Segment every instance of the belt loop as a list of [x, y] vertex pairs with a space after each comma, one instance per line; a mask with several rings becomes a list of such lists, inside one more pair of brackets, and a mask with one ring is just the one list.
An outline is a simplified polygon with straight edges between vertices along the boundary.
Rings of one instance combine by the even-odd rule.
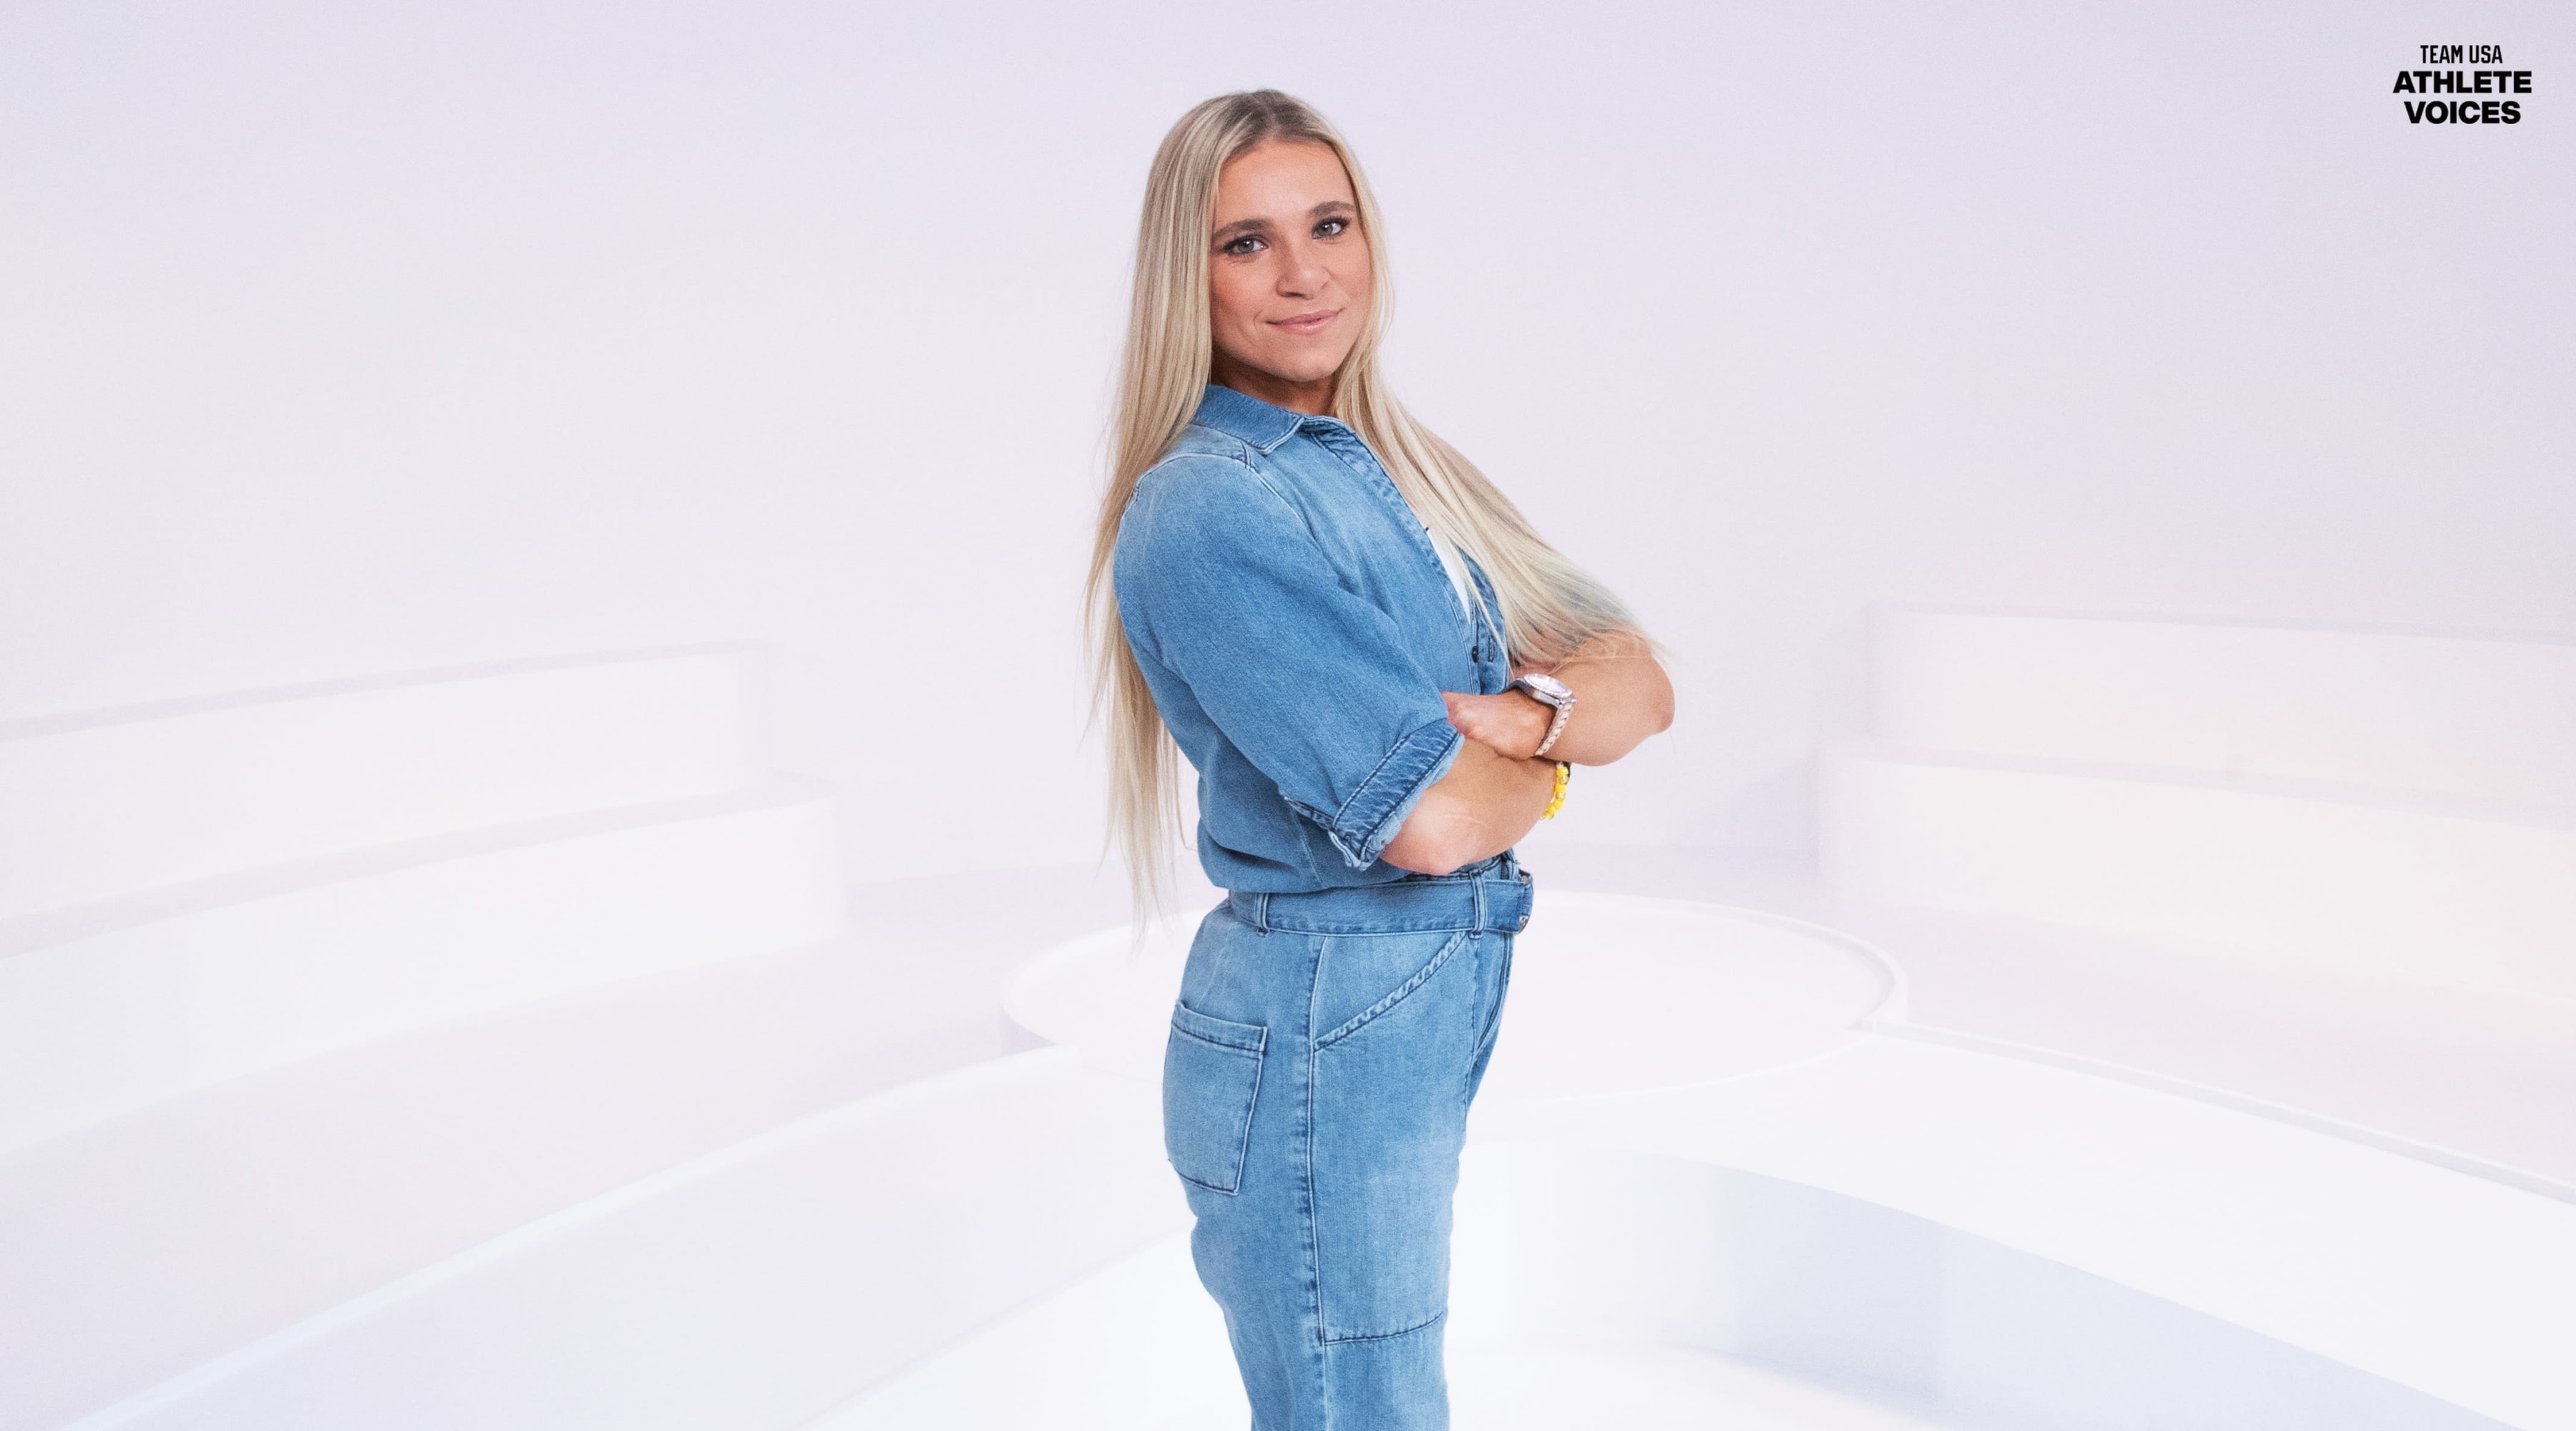
[[1268, 920], [1268, 912], [1271, 896], [1265, 891], [1251, 896], [1253, 908], [1253, 917], [1251, 923], [1257, 932], [1266, 936], [1270, 931]]
[[1486, 931], [1489, 927], [1486, 898], [1486, 880], [1480, 876], [1470, 881], [1473, 894], [1473, 929], [1480, 933]]

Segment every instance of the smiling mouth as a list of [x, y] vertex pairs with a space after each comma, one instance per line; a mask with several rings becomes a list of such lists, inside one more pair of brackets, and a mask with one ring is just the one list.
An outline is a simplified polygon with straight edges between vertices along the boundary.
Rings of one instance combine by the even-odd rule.
[[1320, 311], [1272, 321], [1272, 326], [1300, 335], [1310, 335], [1321, 330], [1338, 317], [1341, 309]]

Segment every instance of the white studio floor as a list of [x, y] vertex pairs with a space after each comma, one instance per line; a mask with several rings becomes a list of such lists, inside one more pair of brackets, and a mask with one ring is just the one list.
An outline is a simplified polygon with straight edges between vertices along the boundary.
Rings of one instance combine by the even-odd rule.
[[[1226, 1373], [1221, 1324], [1197, 1293], [1182, 1241], [1175, 1239], [1100, 1275], [1081, 1288], [1014, 1317], [990, 1339], [1020, 1368], [1001, 1406], [977, 1401], [992, 1368], [974, 1354], [950, 1354], [884, 1390], [812, 1424], [810, 1431], [889, 1431], [893, 1428], [978, 1424], [1124, 1427], [1179, 1431], [1244, 1425], [1247, 1415], [1242, 1395]], [[1452, 1412], [1457, 1431], [1555, 1431], [1559, 1428], [1613, 1426], [1648, 1431], [1689, 1431], [1720, 1427], [1745, 1431], [1896, 1431], [1938, 1424], [1738, 1358], [1670, 1346], [1471, 1335], [1449, 1352]], [[1098, 1353], [1096, 1325], [1114, 1307], [1127, 1336], [1146, 1330], [1163, 1344], [1164, 1381], [1147, 1397], [1099, 1371], [1119, 1358]]]
[[[1130, 956], [1116, 874], [1074, 865], [841, 887], [829, 793], [765, 764], [756, 648], [728, 645], [375, 679], [0, 726], [0, 846], [35, 852], [0, 871], [0, 1430], [459, 1428], [1215, 1427], [1242, 1424], [1217, 1318], [1186, 1265], [1186, 1210], [1160, 1153], [1154, 1079], [1186, 918]], [[1888, 641], [1883, 741], [1827, 760], [1822, 868], [1696, 851], [1530, 843], [1541, 892], [1462, 1176], [1451, 1342], [1459, 1425], [2431, 1430], [2576, 1427], [2576, 965], [2566, 961], [2576, 866], [2576, 655], [2526, 644], [1914, 614]], [[2478, 701], [2343, 700], [2374, 680]]]
[[1642, 1431], [1690, 1431], [1717, 1426], [1757, 1431], [1898, 1431], [1932, 1424], [1781, 1374], [1712, 1354], [1653, 1347], [1580, 1348], [1548, 1344], [1504, 1344], [1462, 1352], [1454, 1361], [1453, 1415], [1461, 1431], [1532, 1431], [1588, 1425], [1634, 1427]]

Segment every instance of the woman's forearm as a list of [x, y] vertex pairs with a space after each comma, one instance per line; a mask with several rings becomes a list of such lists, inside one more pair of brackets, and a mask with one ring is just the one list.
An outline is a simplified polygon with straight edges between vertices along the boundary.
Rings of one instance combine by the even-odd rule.
[[[1569, 685], [1577, 698], [1562, 733], [1547, 754], [1547, 760], [1586, 765], [1607, 764], [1620, 759], [1648, 737], [1669, 728], [1673, 717], [1673, 693], [1668, 677], [1642, 641], [1632, 637], [1603, 637], [1579, 650], [1573, 658], [1543, 670]], [[1517, 690], [1491, 696], [1444, 693], [1451, 721], [1463, 734], [1510, 757], [1532, 756], [1553, 721], [1554, 709]]]
[[[1548, 759], [1586, 765], [1604, 765], [1622, 758], [1647, 738], [1670, 728], [1674, 709], [1672, 686], [1665, 672], [1642, 642], [1596, 643], [1568, 661], [1548, 671], [1573, 689], [1577, 702], [1557, 743], [1548, 751]], [[1516, 699], [1531, 699], [1514, 692]], [[1554, 711], [1541, 711], [1551, 719]]]
[[1387, 862], [1418, 873], [1441, 875], [1508, 850], [1525, 836], [1543, 815], [1554, 791], [1555, 760], [1513, 759], [1471, 739], [1463, 744], [1449, 771], [1426, 791], [1381, 855]]

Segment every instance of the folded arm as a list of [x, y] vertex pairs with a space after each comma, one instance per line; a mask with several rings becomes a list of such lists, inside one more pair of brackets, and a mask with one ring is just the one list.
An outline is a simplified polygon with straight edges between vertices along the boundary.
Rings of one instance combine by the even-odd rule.
[[1489, 806], [1476, 770], [1451, 779], [1461, 753], [1477, 748], [1447, 721], [1435, 681], [1417, 664], [1393, 617], [1346, 587], [1296, 510], [1258, 475], [1233, 459], [1190, 454], [1147, 473], [1122, 521], [1115, 581], [1121, 617], [1134, 650], [1183, 680], [1202, 711], [1330, 848], [1315, 853], [1360, 869], [1379, 861], [1433, 789], [1447, 789], [1424, 828], [1447, 832], [1404, 847], [1428, 863], [1481, 841], [1474, 831], [1509, 814]]
[[[1585, 765], [1605, 765], [1622, 758], [1645, 739], [1670, 727], [1675, 704], [1670, 681], [1642, 637], [1614, 632], [1594, 639], [1557, 665], [1515, 669], [1515, 677], [1535, 670], [1556, 676], [1573, 690], [1577, 699], [1562, 733], [1546, 760]], [[1524, 759], [1532, 757], [1554, 718], [1554, 709], [1521, 691], [1510, 690], [1498, 695], [1444, 694], [1451, 724], [1471, 740], [1507, 756]]]
[[1575, 691], [1576, 703], [1561, 734], [1544, 759], [1533, 757], [1554, 719], [1555, 709], [1517, 690], [1489, 696], [1443, 693], [1451, 724], [1468, 738], [1447, 775], [1428, 789], [1383, 853], [1388, 862], [1422, 873], [1441, 874], [1510, 849], [1536, 825], [1553, 794], [1556, 763], [1606, 765], [1670, 726], [1674, 714], [1671, 684], [1645, 641], [1632, 635], [1611, 634], [1588, 643], [1567, 660], [1550, 667], [1515, 669], [1515, 677], [1535, 668], [1554, 675]]
[[1425, 792], [1381, 854], [1388, 863], [1419, 873], [1442, 875], [1512, 848], [1541, 818], [1553, 794], [1556, 761], [1510, 758], [1472, 740], [1463, 744], [1448, 772]]
[[1594, 763], [1613, 759], [1670, 721], [1670, 689], [1641, 641], [1604, 638], [1553, 669], [1577, 691], [1577, 705], [1564, 737], [1545, 760], [1529, 759], [1552, 712], [1525, 696], [1444, 697], [1417, 664], [1390, 616], [1345, 587], [1295, 510], [1252, 471], [1232, 459], [1193, 455], [1160, 466], [1141, 483], [1121, 525], [1115, 591], [1127, 634], [1140, 655], [1181, 678], [1204, 713], [1348, 865], [1359, 869], [1383, 859], [1408, 871], [1441, 875], [1509, 849], [1537, 823], [1552, 796], [1557, 758]]

